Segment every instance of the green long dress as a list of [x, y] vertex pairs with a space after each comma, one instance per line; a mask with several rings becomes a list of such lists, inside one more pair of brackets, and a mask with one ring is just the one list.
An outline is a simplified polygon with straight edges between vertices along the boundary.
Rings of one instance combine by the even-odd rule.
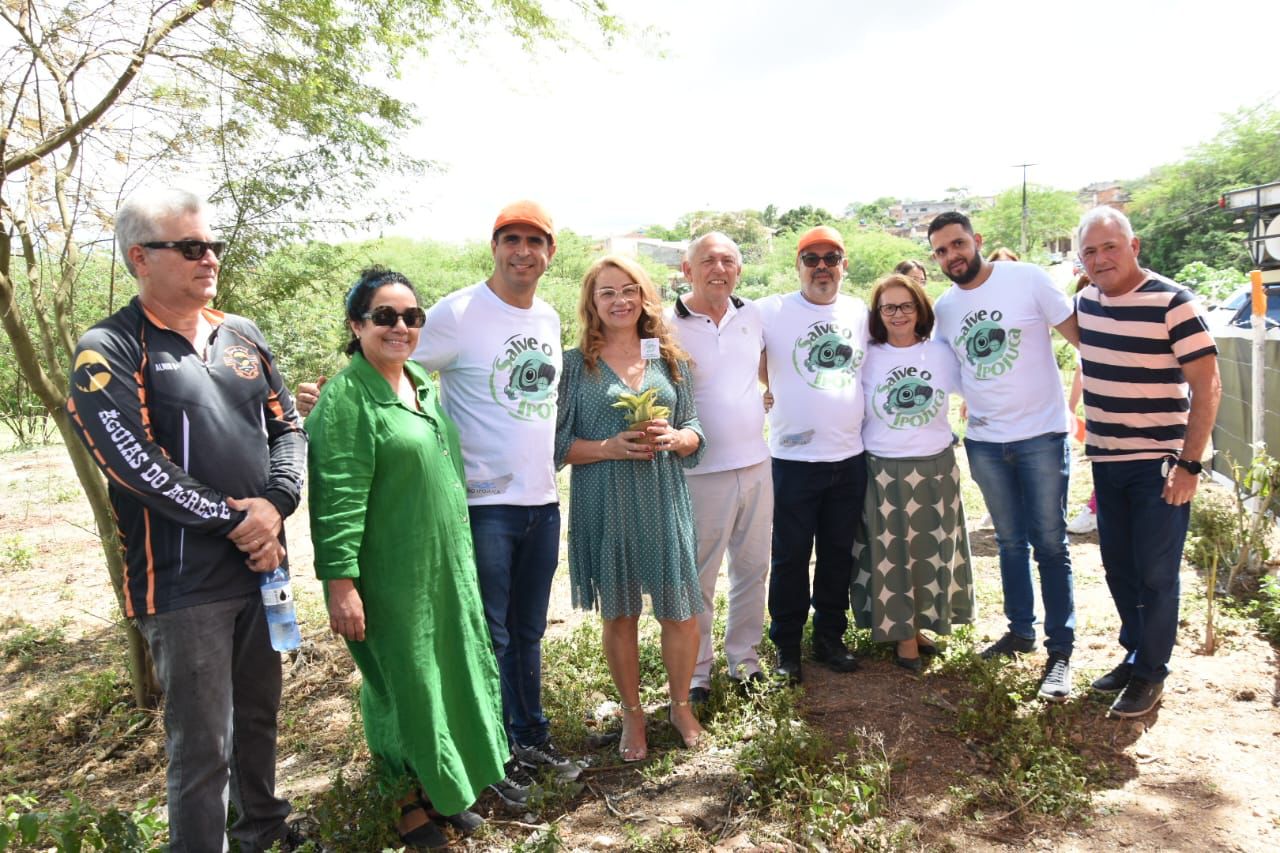
[[560, 467], [575, 438], [601, 442], [628, 428], [623, 411], [611, 407], [621, 394], [657, 388], [656, 402], [671, 409], [669, 423], [675, 428], [690, 428], [699, 434], [699, 449], [683, 459], [670, 452], [658, 452], [653, 460], [606, 460], [572, 467], [568, 539], [568, 553], [573, 604], [585, 609], [598, 607], [604, 619], [640, 615], [643, 604], [642, 593], [650, 596], [656, 618], [682, 621], [704, 610], [697, 572], [695, 530], [690, 497], [681, 468], [695, 466], [704, 452], [705, 440], [694, 407], [691, 371], [682, 364], [680, 382], [673, 382], [664, 359], [648, 360], [640, 389], [630, 388], [599, 358], [597, 372], [588, 371], [578, 348], [566, 352], [560, 381], [555, 456]]
[[497, 666], [482, 608], [473, 553], [457, 429], [439, 407], [438, 393], [421, 367], [411, 361], [405, 367], [417, 388], [420, 412], [403, 405], [386, 380], [358, 353], [345, 370], [328, 382], [305, 427], [309, 435], [310, 519], [318, 579], [352, 578], [362, 599], [366, 623], [366, 640], [347, 644], [363, 676], [361, 705], [368, 746], [391, 774], [411, 773], [440, 812], [451, 815], [471, 806], [485, 786], [501, 778], [508, 749], [503, 724]]

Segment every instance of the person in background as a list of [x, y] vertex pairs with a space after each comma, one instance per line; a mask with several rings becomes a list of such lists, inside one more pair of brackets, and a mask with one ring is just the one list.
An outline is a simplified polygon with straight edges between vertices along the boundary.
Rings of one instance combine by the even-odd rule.
[[376, 266], [362, 273], [344, 301], [351, 363], [330, 382], [305, 424], [309, 435], [310, 514], [316, 576], [324, 582], [332, 630], [343, 637], [362, 675], [360, 706], [367, 740], [390, 788], [407, 772], [416, 788], [402, 800], [396, 831], [404, 844], [415, 849], [446, 847], [445, 823], [468, 835], [484, 822], [467, 809], [486, 786], [502, 778], [509, 751], [503, 728], [499, 679], [481, 603], [468, 518], [459, 436], [424, 368], [410, 360], [426, 317], [411, 282], [401, 274]]
[[900, 262], [894, 269], [894, 273], [906, 276], [912, 279], [922, 287], [927, 283], [928, 279], [927, 271], [922, 263], [916, 260], [908, 259]]
[[[700, 641], [696, 615], [702, 611], [692, 506], [682, 469], [699, 463], [705, 445], [696, 413], [688, 355], [676, 344], [663, 320], [660, 298], [644, 270], [628, 258], [610, 254], [594, 262], [584, 277], [578, 307], [581, 330], [578, 348], [565, 352], [555, 446], [556, 464], [572, 466], [568, 553], [573, 600], [578, 607], [599, 609], [603, 620], [602, 640], [609, 668], [621, 700], [624, 724], [618, 751], [625, 762], [647, 757], [644, 711], [640, 701], [638, 623], [646, 593], [661, 627], [662, 656], [668, 675], [668, 719], [688, 748], [697, 746], [704, 732], [691, 707], [689, 692]], [[620, 403], [648, 392], [668, 411], [631, 426]]]
[[[1085, 507], [1066, 525], [1068, 533], [1076, 535], [1084, 535], [1097, 530], [1097, 505], [1096, 490], [1092, 490]], [[1083, 446], [1085, 436], [1083, 420], [1079, 419], [1076, 413], [1082, 397], [1082, 373], [1080, 364], [1077, 359], [1068, 400], [1068, 409], [1072, 420], [1078, 422], [1077, 438]], [[1072, 292], [1078, 294], [1090, 283], [1087, 275], [1079, 275]]]
[[179, 853], [220, 853], [227, 848], [227, 802], [234, 804], [237, 817], [228, 832], [242, 851], [293, 850], [304, 842], [296, 828], [285, 824], [291, 805], [275, 793], [277, 718], [282, 682], [280, 657], [270, 644], [258, 574], [287, 566], [283, 521], [300, 502], [307, 440], [266, 341], [253, 321], [208, 308], [216, 294], [223, 242], [213, 237], [204, 200], [180, 189], [137, 192], [120, 207], [115, 217], [116, 239], [127, 270], [138, 282], [138, 296], [84, 334], [75, 350], [67, 410], [74, 428], [104, 471], [125, 554], [124, 616], [135, 620], [148, 644], [164, 694], [170, 851]]
[[862, 434], [867, 450], [866, 538], [859, 550], [851, 598], [858, 626], [871, 629], [873, 642], [896, 642], [895, 663], [915, 673], [923, 669], [922, 656], [936, 655], [939, 649], [923, 632], [948, 635], [953, 625], [972, 623], [976, 609], [969, 548], [960, 491], [960, 478], [948, 416], [948, 395], [960, 389], [959, 364], [946, 343], [930, 339], [934, 325], [934, 310], [920, 283], [901, 273], [880, 278], [872, 291], [869, 325], [870, 344], [861, 372], [866, 408]]

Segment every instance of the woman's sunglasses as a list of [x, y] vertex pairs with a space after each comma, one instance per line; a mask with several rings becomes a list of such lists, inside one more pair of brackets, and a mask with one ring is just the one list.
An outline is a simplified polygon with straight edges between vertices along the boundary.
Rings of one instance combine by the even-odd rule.
[[424, 325], [426, 313], [419, 307], [406, 308], [403, 312], [398, 312], [390, 306], [380, 306], [362, 315], [363, 319], [370, 320], [375, 326], [394, 327], [399, 319], [403, 319], [407, 328], [420, 328]]

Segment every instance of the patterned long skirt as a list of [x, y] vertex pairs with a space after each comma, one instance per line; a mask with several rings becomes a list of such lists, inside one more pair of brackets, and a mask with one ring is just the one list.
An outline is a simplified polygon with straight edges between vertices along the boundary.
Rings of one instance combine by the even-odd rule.
[[976, 611], [969, 544], [960, 492], [959, 473], [952, 447], [935, 456], [912, 458], [884, 458], [867, 454], [868, 480], [865, 508], [865, 540], [855, 544], [856, 570], [851, 589], [852, 609], [859, 628], [871, 628], [874, 642], [893, 642], [909, 639], [922, 629], [946, 636], [954, 625], [972, 623]]

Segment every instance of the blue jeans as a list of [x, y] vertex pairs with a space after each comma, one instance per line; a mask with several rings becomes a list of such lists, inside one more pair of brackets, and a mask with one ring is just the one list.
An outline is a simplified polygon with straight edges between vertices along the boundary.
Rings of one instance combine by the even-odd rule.
[[1165, 679], [1177, 632], [1180, 588], [1179, 572], [1190, 515], [1190, 503], [1174, 507], [1163, 501], [1162, 459], [1124, 462], [1094, 462], [1092, 467], [1098, 503], [1098, 535], [1106, 579], [1121, 620], [1119, 642], [1126, 651], [1126, 660], [1133, 664], [1133, 676], [1158, 683]]
[[1030, 563], [1032, 550], [1038, 565], [1044, 610], [1045, 645], [1048, 650], [1070, 656], [1073, 648], [1075, 620], [1072, 571], [1066, 528], [1066, 511], [1069, 459], [1065, 433], [1049, 433], [1005, 444], [964, 439], [972, 477], [980, 487], [995, 528], [1008, 630], [1019, 637], [1035, 639], [1035, 605]]
[[509, 739], [522, 746], [542, 745], [549, 737], [549, 722], [543, 712], [541, 698], [541, 641], [546, 629], [549, 598], [559, 555], [560, 511], [558, 503], [539, 506], [489, 505], [468, 507], [481, 595], [499, 669], [506, 727]]
[[[811, 603], [814, 613], [814, 637], [833, 642], [842, 640], [847, 627], [855, 532], [862, 517], [867, 475], [865, 453], [835, 462], [809, 462], [772, 459], [774, 502], [771, 568], [768, 593], [771, 641], [780, 649], [799, 650]], [[810, 597], [809, 564], [816, 545], [816, 558]]]
[[281, 693], [280, 655], [271, 648], [260, 594], [254, 594], [138, 618], [137, 623], [150, 648], [164, 693], [170, 850], [174, 853], [219, 853], [226, 850], [227, 798], [235, 805], [238, 816], [230, 832], [245, 853], [263, 852], [285, 836], [290, 803], [275, 796], [277, 714]]

